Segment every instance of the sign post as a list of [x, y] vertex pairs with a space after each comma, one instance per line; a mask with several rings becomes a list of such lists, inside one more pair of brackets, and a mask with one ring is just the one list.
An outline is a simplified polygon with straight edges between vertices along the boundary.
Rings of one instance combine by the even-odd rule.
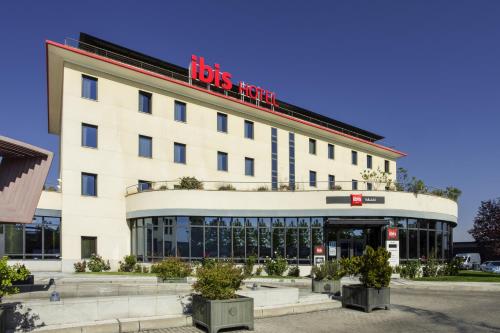
[[325, 252], [325, 248], [323, 245], [319, 245], [314, 247], [314, 252], [313, 261], [314, 265], [319, 265], [323, 264], [326, 260]]
[[391, 267], [394, 267], [399, 266], [399, 236], [398, 229], [396, 228], [388, 228], [387, 231], [386, 249], [390, 254], [389, 262]]

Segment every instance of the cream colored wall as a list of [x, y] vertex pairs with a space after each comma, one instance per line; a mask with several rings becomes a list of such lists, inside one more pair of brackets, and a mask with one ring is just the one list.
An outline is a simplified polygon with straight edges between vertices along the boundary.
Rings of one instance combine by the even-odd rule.
[[[137, 184], [139, 179], [153, 181], [173, 180], [185, 176], [194, 176], [202, 180], [216, 180], [214, 187], [223, 182], [271, 182], [271, 126], [278, 127], [279, 181], [289, 181], [288, 159], [288, 132], [292, 129], [257, 118], [258, 113], [246, 114], [210, 105], [161, 90], [75, 65], [66, 62], [64, 70], [63, 103], [61, 140], [62, 218], [62, 257], [68, 261], [66, 268], [75, 260], [80, 258], [80, 236], [98, 236], [98, 253], [116, 263], [130, 250], [130, 234], [126, 221], [125, 188]], [[338, 144], [332, 134], [328, 138], [313, 136], [317, 141], [317, 156], [308, 154], [308, 133], [296, 132], [295, 140], [296, 181], [308, 183], [310, 170], [317, 171], [317, 182], [326, 182], [329, 173], [335, 175], [337, 181], [356, 179], [361, 179], [360, 174], [366, 165], [366, 154], [359, 150], [358, 166], [351, 166], [351, 149]], [[98, 77], [98, 102], [81, 98], [81, 73]], [[81, 171], [98, 174], [98, 197], [85, 197], [81, 195]], [[86, 123], [98, 126], [98, 149], [81, 147], [81, 123]], [[139, 134], [153, 137], [153, 159], [138, 157], [138, 138]], [[153, 93], [151, 115], [138, 112], [138, 93], [139, 89]], [[187, 144], [186, 165], [173, 163], [173, 142]], [[187, 123], [181, 123], [174, 120], [174, 100], [187, 103]], [[216, 112], [228, 113], [228, 134], [217, 132]], [[227, 152], [229, 157], [229, 172], [217, 171], [217, 151]], [[255, 177], [244, 176], [244, 157], [255, 158]], [[244, 138], [244, 119], [254, 121], [254, 140]], [[335, 145], [335, 160], [327, 159], [327, 141]], [[373, 156], [374, 169], [384, 167], [384, 157]], [[240, 184], [236, 188], [257, 188], [257, 184]], [[395, 170], [395, 161], [391, 160], [391, 170]]]

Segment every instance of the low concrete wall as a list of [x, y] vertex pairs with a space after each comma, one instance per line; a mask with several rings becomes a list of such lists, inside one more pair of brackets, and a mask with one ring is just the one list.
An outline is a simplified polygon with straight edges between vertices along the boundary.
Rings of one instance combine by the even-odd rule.
[[184, 302], [182, 297], [174, 295], [166, 295], [162, 296], [133, 296], [77, 298], [62, 300], [58, 302], [51, 302], [47, 300], [28, 301], [21, 303], [5, 303], [7, 313], [5, 317], [7, 320], [6, 324], [8, 329], [14, 329], [18, 327], [21, 321], [27, 321], [32, 323], [32, 326], [49, 325], [55, 325], [75, 323], [98, 321], [120, 318], [126, 318], [160, 316], [171, 315], [179, 316], [183, 314], [184, 310], [183, 306]]
[[250, 290], [251, 284], [247, 284], [243, 289], [238, 291], [237, 294], [240, 295], [253, 298], [254, 300], [254, 307], [264, 307], [284, 305], [290, 305], [295, 304], [299, 302], [299, 292], [298, 288], [284, 287], [272, 287], [264, 285], [259, 286], [256, 290]]
[[9, 265], [18, 264], [22, 264], [26, 266], [31, 272], [61, 272], [61, 260], [42, 260], [22, 259], [12, 259], [7, 261]]

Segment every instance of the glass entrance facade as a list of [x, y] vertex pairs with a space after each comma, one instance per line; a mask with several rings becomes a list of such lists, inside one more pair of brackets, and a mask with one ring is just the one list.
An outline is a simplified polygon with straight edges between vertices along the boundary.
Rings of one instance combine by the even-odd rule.
[[[249, 256], [256, 256], [259, 262], [263, 262], [265, 258], [279, 255], [286, 258], [290, 264], [298, 264], [311, 265], [314, 246], [324, 245], [327, 250], [332, 241], [336, 242], [336, 257], [348, 257], [361, 255], [366, 245], [376, 248], [385, 244], [386, 226], [357, 227], [349, 228], [329, 224], [325, 226], [326, 217], [212, 217], [190, 216], [161, 216], [130, 219], [129, 224], [131, 231], [131, 253], [137, 256], [140, 261], [153, 262], [169, 256], [176, 256], [188, 260], [200, 260], [204, 258], [231, 258], [237, 262], [243, 262]], [[432, 253], [437, 259], [445, 259], [451, 257], [452, 227], [447, 221], [423, 220], [385, 217], [388, 226], [399, 228], [401, 260], [416, 259], [428, 256]]]

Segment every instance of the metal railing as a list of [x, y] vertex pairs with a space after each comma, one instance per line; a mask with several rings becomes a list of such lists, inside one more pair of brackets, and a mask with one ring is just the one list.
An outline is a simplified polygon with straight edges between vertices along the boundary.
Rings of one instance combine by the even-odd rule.
[[[376, 140], [371, 137], [342, 127], [302, 113], [288, 109], [282, 106], [276, 107], [261, 100], [248, 97], [235, 91], [222, 89], [212, 84], [204, 83], [198, 80], [193, 80], [188, 76], [160, 67], [135, 59], [74, 39], [70, 38], [65, 38], [65, 45], [79, 49], [111, 59], [145, 70], [194, 86], [218, 93], [222, 95], [259, 106], [299, 119], [303, 120], [352, 136], [371, 142], [377, 141], [380, 144], [385, 141], [380, 140]], [[386, 143], [382, 143], [393, 149], [394, 147]]]
[[302, 182], [244, 182], [212, 181], [196, 181], [196, 185], [192, 183], [188, 184], [182, 184], [180, 179], [176, 180], [151, 182], [144, 182], [126, 187], [126, 196], [143, 192], [156, 191], [179, 190], [227, 191], [262, 192], [270, 191], [281, 192], [329, 191], [397, 191], [397, 188], [393, 184], [364, 181], [342, 181], [328, 182], [330, 181]]

